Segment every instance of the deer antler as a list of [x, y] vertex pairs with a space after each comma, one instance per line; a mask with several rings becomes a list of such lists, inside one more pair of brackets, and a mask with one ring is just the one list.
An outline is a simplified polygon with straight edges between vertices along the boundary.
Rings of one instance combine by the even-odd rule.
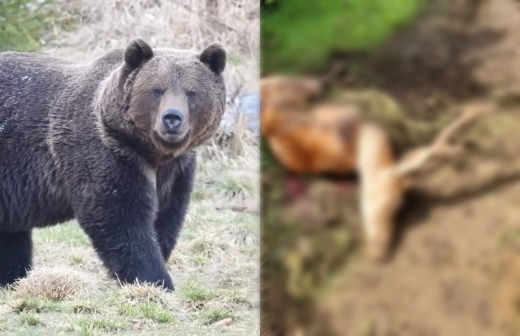
[[473, 106], [469, 108], [458, 118], [444, 129], [441, 132], [430, 146], [419, 148], [411, 151], [396, 165], [395, 169], [398, 174], [403, 177], [412, 173], [420, 169], [432, 158], [436, 156], [452, 156], [461, 152], [460, 146], [449, 144], [450, 138], [464, 127], [477, 118], [494, 110], [494, 107], [488, 105], [484, 106]]

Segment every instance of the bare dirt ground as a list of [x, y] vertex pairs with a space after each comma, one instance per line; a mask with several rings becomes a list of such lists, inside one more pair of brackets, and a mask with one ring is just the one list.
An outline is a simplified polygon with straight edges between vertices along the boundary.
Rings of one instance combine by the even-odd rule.
[[[401, 234], [392, 260], [384, 266], [371, 265], [358, 254], [351, 257], [317, 310], [330, 321], [329, 334], [347, 335], [517, 335], [520, 330], [520, 286], [519, 224], [520, 218], [519, 148], [520, 112], [516, 102], [520, 93], [518, 65], [520, 61], [519, 37], [520, 7], [516, 1], [498, 0], [483, 3], [477, 11], [455, 11], [450, 15], [426, 18], [408, 32], [389, 44], [384, 52], [399, 53], [404, 63], [392, 69], [386, 68], [389, 62], [376, 62], [375, 69], [381, 72], [380, 88], [395, 95], [411, 116], [427, 119], [469, 103], [499, 102], [498, 113], [508, 113], [507, 128], [498, 127], [500, 116], [487, 118], [481, 125], [489, 130], [472, 139], [478, 148], [448, 168], [441, 169], [431, 176], [424, 178], [424, 185], [410, 197], [398, 222], [401, 227]], [[426, 190], [433, 191], [437, 196], [426, 196]]]
[[[398, 248], [391, 263], [382, 267], [376, 267], [359, 260], [353, 260], [347, 269], [341, 275], [349, 285], [342, 289], [336, 287], [334, 297], [328, 299], [323, 308], [334, 322], [333, 329], [337, 335], [516, 335], [518, 331], [518, 309], [520, 265], [518, 253], [518, 204], [520, 185], [515, 183], [498, 189], [491, 193], [457, 204], [438, 206], [427, 214], [427, 218], [414, 220], [414, 227], [409, 229]], [[410, 212], [419, 211], [410, 208]]]
[[[258, 185], [259, 150], [252, 136], [237, 122], [235, 126], [235, 137], [230, 140], [212, 141], [199, 150], [199, 167], [187, 220], [178, 244], [167, 266], [176, 284], [176, 293], [165, 293], [153, 287], [127, 286], [123, 288], [107, 276], [87, 237], [75, 222], [35, 231], [34, 238], [35, 260], [33, 272], [14, 289], [0, 291], [0, 335], [244, 335], [259, 333], [258, 263], [259, 246]], [[256, 89], [258, 73], [258, 47], [259, 14], [256, 1], [172, 1], [166, 0], [104, 1], [60, 0], [54, 5], [58, 15], [53, 29], [44, 40], [44, 52], [69, 59], [91, 60], [114, 48], [123, 48], [132, 38], [141, 37], [155, 47], [187, 48], [198, 50], [215, 41], [221, 42], [229, 52], [225, 78], [231, 93]], [[233, 319], [229, 326], [215, 326], [214, 323], [227, 318]]]

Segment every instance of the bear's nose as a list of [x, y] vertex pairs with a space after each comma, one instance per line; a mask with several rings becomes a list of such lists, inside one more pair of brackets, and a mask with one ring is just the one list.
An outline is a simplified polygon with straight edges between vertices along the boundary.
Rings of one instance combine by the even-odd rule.
[[162, 118], [165, 126], [168, 132], [174, 132], [182, 123], [184, 119], [184, 117], [181, 111], [177, 109], [167, 109], [163, 114]]

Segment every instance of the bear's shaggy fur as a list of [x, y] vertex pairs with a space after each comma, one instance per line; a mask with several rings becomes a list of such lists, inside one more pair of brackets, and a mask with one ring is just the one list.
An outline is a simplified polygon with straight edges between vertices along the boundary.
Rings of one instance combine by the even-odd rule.
[[[143, 40], [134, 40], [123, 50], [115, 50], [92, 62], [71, 62], [39, 54], [9, 52], [0, 54], [0, 286], [8, 285], [25, 276], [31, 266], [32, 253], [31, 230], [60, 223], [75, 218], [89, 237], [96, 251], [111, 274], [124, 283], [138, 281], [158, 284], [173, 291], [173, 282], [164, 265], [174, 247], [185, 216], [192, 188], [196, 162], [194, 148], [209, 138], [217, 128], [224, 112], [225, 90], [222, 74], [227, 56], [220, 45], [213, 44], [200, 53], [171, 49], [151, 49]], [[167, 123], [166, 111], [176, 111], [175, 127]]]

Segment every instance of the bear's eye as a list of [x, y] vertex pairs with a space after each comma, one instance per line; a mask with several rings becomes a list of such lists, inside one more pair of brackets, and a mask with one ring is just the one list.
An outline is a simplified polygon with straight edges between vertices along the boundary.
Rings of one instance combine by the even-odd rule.
[[191, 100], [195, 98], [196, 97], [196, 93], [194, 92], [187, 92], [187, 97]]
[[158, 97], [162, 96], [164, 92], [163, 91], [159, 89], [155, 89], [153, 92], [154, 96]]

